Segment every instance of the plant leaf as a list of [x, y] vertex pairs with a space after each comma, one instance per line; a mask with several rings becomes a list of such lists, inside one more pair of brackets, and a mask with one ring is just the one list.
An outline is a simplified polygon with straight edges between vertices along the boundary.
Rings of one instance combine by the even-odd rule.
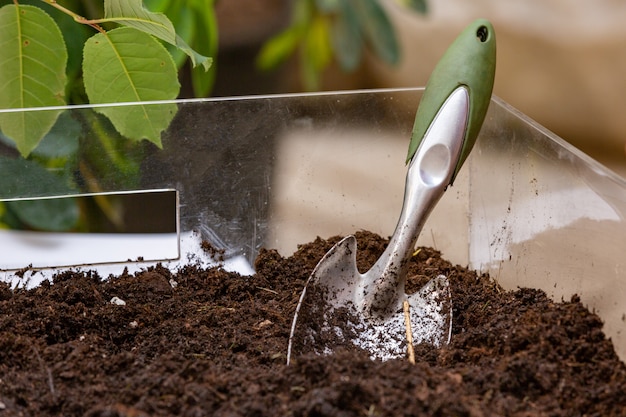
[[[108, 32], [96, 34], [87, 41], [84, 48], [83, 72], [86, 91], [91, 104], [133, 102], [175, 99], [180, 89], [175, 64], [165, 47], [148, 34], [129, 27], [121, 27]], [[177, 110], [176, 104], [150, 104], [146, 103], [129, 106], [99, 107], [94, 109], [107, 116], [122, 135], [133, 140], [147, 139], [161, 147], [161, 132], [168, 127]]]
[[173, 3], [171, 0], [143, 0], [144, 5], [149, 9], [156, 12], [165, 12], [168, 7]]
[[194, 68], [201, 65], [204, 70], [207, 71], [211, 68], [213, 62], [213, 58], [202, 55], [197, 52], [186, 43], [181, 37], [177, 35], [175, 45], [189, 56], [190, 59]]
[[[192, 44], [199, 52], [208, 56], [216, 56], [218, 48], [218, 25], [214, 7], [214, 0], [205, 1], [201, 0], [196, 0], [191, 2], [191, 6], [194, 10], [195, 24], [195, 33]], [[192, 68], [191, 73], [193, 90], [196, 97], [204, 97], [208, 95], [214, 84], [216, 73], [215, 69], [213, 65], [209, 71], [202, 71], [199, 67]]]
[[[42, 196], [64, 195], [72, 191], [67, 183], [67, 179], [56, 175], [34, 162], [20, 158], [14, 159], [0, 156], [0, 188], [3, 198], [24, 198]], [[42, 199], [38, 200], [14, 201], [5, 202], [7, 211], [20, 221], [30, 227], [41, 230], [60, 231], [71, 229], [79, 221], [79, 209], [74, 199]]]
[[427, 14], [428, 12], [428, 8], [426, 0], [397, 0], [397, 2], [404, 6], [409, 8], [421, 14]]
[[53, 199], [46, 199], [15, 201], [7, 202], [7, 207], [19, 220], [30, 228], [40, 230], [60, 232], [65, 231], [69, 231], [77, 225], [80, 217], [80, 211], [78, 205], [74, 199], [66, 198], [55, 198]]
[[[172, 11], [168, 16], [172, 16], [170, 19], [175, 26], [177, 35], [186, 43], [191, 43], [197, 29], [195, 23], [195, 18], [194, 13], [189, 7], [184, 7], [182, 8], [178, 8]], [[188, 58], [188, 55], [175, 45], [166, 44], [166, 47], [174, 59], [176, 66], [180, 69]], [[170, 3], [173, 5], [176, 3]]]
[[356, 69], [360, 63], [362, 55], [363, 45], [363, 41], [357, 16], [349, 1], [341, 0], [341, 10], [333, 23], [332, 30], [332, 38], [335, 51], [335, 56], [341, 68], [345, 71], [352, 71]]
[[[0, 8], [0, 86], [0, 108], [26, 108], [65, 105], [64, 92], [66, 81], [67, 50], [61, 32], [52, 18], [38, 7], [22, 5], [8, 5]], [[13, 140], [22, 156], [27, 157], [54, 124], [60, 111], [29, 111], [29, 112], [0, 113], [0, 129], [5, 135]]]
[[359, 14], [359, 19], [362, 23], [362, 30], [367, 40], [373, 49], [378, 58], [388, 64], [394, 65], [398, 63], [400, 58], [400, 49], [393, 26], [387, 14], [380, 4], [375, 0], [352, 0], [352, 5]]
[[316, 0], [315, 2], [317, 9], [323, 13], [325, 13], [336, 12], [339, 7], [339, 4], [340, 0]]
[[58, 118], [55, 124], [51, 129], [44, 137], [37, 148], [36, 147], [31, 155], [47, 159], [66, 158], [77, 153], [79, 148], [79, 137], [82, 131], [82, 127], [78, 121], [73, 118], [71, 111], [64, 111]]
[[67, 178], [56, 175], [36, 162], [21, 158], [9, 158], [5, 156], [0, 156], [0, 198], [4, 199], [15, 198], [23, 198], [64, 195], [74, 190], [69, 184]]
[[135, 28], [172, 44], [176, 44], [176, 32], [174, 26], [167, 16], [162, 13], [152, 12], [144, 8], [142, 0], [104, 0], [104, 20], [111, 21], [131, 27]]
[[301, 58], [301, 72], [305, 88], [310, 91], [318, 90], [320, 85], [321, 72], [328, 66], [332, 57], [332, 48], [330, 38], [328, 17], [321, 15], [316, 15], [312, 20], [303, 40]]
[[268, 40], [262, 47], [256, 60], [256, 64], [259, 69], [266, 70], [272, 69], [274, 68], [286, 60], [294, 51], [298, 45], [298, 41], [302, 38], [303, 32], [299, 26], [291, 26]]
[[310, 61], [312, 66], [318, 73], [328, 66], [332, 58], [332, 49], [329, 32], [329, 23], [328, 18], [322, 15], [318, 15], [311, 21], [311, 25], [306, 35], [304, 45], [304, 53]]
[[[47, 160], [59, 158], [66, 158], [74, 154], [78, 151], [79, 141], [79, 137], [82, 129], [80, 123], [71, 117], [70, 111], [64, 111], [58, 117], [54, 125], [42, 139], [37, 147], [31, 153], [31, 158], [35, 157], [42, 158]], [[12, 148], [16, 148], [15, 143], [0, 131], [0, 142], [6, 146]]]
[[105, 17], [102, 21], [111, 21], [131, 27], [156, 37], [164, 41], [176, 46], [188, 55], [192, 62], [193, 66], [202, 65], [207, 71], [212, 63], [212, 59], [201, 55], [194, 51], [181, 37], [177, 35], [173, 24], [165, 14], [161, 13], [152, 12], [144, 8], [142, 0], [104, 0], [104, 9]]

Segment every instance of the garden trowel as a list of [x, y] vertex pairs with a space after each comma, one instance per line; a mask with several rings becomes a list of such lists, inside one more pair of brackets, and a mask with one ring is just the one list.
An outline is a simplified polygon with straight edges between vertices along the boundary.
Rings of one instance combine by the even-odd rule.
[[369, 352], [371, 358], [384, 360], [409, 356], [414, 343], [427, 343], [437, 346], [450, 342], [452, 320], [452, 301], [447, 277], [439, 275], [414, 294], [404, 294], [409, 259], [412, 255], [419, 234], [428, 216], [448, 186], [452, 184], [460, 168], [470, 152], [482, 125], [491, 97], [495, 72], [495, 35], [491, 24], [484, 20], [477, 20], [467, 27], [451, 45], [437, 65], [428, 82], [417, 112], [407, 158], [408, 165], [403, 206], [396, 228], [385, 251], [370, 270], [362, 274], [357, 270], [356, 261], [357, 242], [354, 236], [348, 236], [336, 244], [319, 262], [309, 278], [298, 302], [291, 329], [287, 357], [288, 364], [293, 354], [311, 352], [327, 354], [339, 348], [353, 345]]

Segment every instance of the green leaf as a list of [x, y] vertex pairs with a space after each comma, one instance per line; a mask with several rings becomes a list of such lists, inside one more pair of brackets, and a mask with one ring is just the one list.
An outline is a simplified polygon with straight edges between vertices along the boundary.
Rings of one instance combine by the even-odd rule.
[[327, 17], [320, 15], [316, 15], [312, 20], [309, 28], [303, 40], [301, 59], [303, 81], [306, 89], [310, 91], [319, 89], [320, 79], [320, 74], [328, 65], [332, 57], [332, 51], [329, 30], [329, 23]]
[[363, 41], [359, 26], [358, 17], [353, 8], [348, 0], [341, 0], [341, 11], [337, 16], [332, 27], [332, 38], [335, 51], [335, 56], [341, 68], [345, 71], [352, 71], [356, 69], [361, 61], [363, 46], [362, 48]]
[[[218, 48], [218, 25], [214, 7], [214, 0], [205, 1], [201, 0], [192, 0], [191, 5], [194, 10], [195, 22], [195, 32], [192, 45], [201, 53], [208, 56], [216, 56]], [[201, 71], [199, 67], [192, 68], [192, 86], [196, 97], [204, 97], [208, 95], [214, 84], [216, 72], [213, 65], [209, 71]]]
[[362, 30], [367, 40], [373, 49], [377, 57], [388, 64], [394, 65], [398, 63], [400, 58], [400, 49], [393, 26], [387, 14], [380, 4], [375, 0], [352, 0], [352, 4], [354, 8], [359, 14], [359, 19], [362, 23]]
[[409, 8], [421, 14], [427, 14], [428, 12], [428, 7], [426, 1], [427, 0], [397, 0], [397, 2], [404, 6]]
[[173, 24], [165, 14], [161, 13], [152, 12], [144, 8], [142, 0], [104, 0], [104, 20], [114, 22], [135, 28], [172, 44], [176, 44], [176, 32]]
[[213, 59], [200, 54], [190, 47], [181, 37], [177, 35], [175, 45], [189, 56], [191, 60], [193, 67], [198, 67], [200, 64], [204, 70], [207, 71], [212, 67]]
[[172, 4], [172, 0], [143, 0], [143, 3], [151, 10], [157, 12], [165, 12], [170, 5]]
[[33, 151], [32, 155], [35, 156], [48, 159], [61, 158], [66, 158], [77, 153], [79, 145], [79, 138], [82, 132], [82, 128], [79, 122], [71, 117], [71, 111], [64, 111], [58, 118], [55, 124], [52, 128], [44, 137], [37, 148]]
[[298, 26], [292, 26], [272, 38], [264, 44], [256, 60], [257, 67], [263, 70], [268, 70], [274, 68], [286, 60], [294, 52], [303, 33]]
[[[34, 162], [20, 158], [16, 159], [0, 157], [0, 190], [3, 198], [25, 198], [39, 196], [65, 195], [73, 190], [68, 186], [65, 178], [56, 175]], [[41, 230], [62, 231], [72, 228], [79, 221], [79, 209], [75, 200], [71, 199], [40, 199], [38, 200], [16, 201], [5, 201], [6, 209], [21, 222], [32, 228]]]
[[24, 198], [44, 196], [64, 195], [73, 190], [69, 185], [65, 178], [56, 175], [35, 162], [21, 158], [9, 158], [4, 156], [0, 156], [0, 198], [4, 199], [13, 198]]
[[330, 62], [332, 58], [332, 51], [329, 33], [329, 23], [327, 18], [321, 15], [319, 15], [311, 21], [311, 25], [306, 35], [304, 46], [304, 52], [314, 69], [319, 72], [325, 68]]
[[19, 220], [30, 228], [40, 230], [60, 232], [70, 230], [76, 226], [80, 217], [80, 210], [75, 200], [68, 198], [56, 198], [52, 199], [44, 199], [7, 202], [7, 207]]
[[316, 0], [315, 3], [317, 7], [317, 9], [324, 13], [335, 12], [339, 7], [340, 0]]
[[[105, 33], [96, 34], [86, 42], [84, 50], [83, 72], [86, 91], [91, 104], [132, 102], [175, 99], [180, 89], [177, 77], [177, 71], [171, 56], [162, 44], [149, 35], [133, 28], [121, 27]], [[169, 125], [177, 110], [176, 104], [150, 104], [146, 103], [129, 106], [97, 107], [95, 110], [107, 116], [122, 135], [133, 140], [147, 139], [161, 147], [161, 134]]]
[[[88, 146], [81, 147], [81, 153], [80, 157], [89, 163], [88, 170], [82, 170], [83, 177], [90, 178], [88, 187], [92, 187], [92, 184], [99, 184], [98, 178], [106, 182], [109, 189], [125, 189], [139, 187], [140, 165], [145, 157], [146, 146], [142, 143], [126, 140], [116, 131], [114, 126], [102, 115], [93, 111], [83, 113], [84, 118], [83, 122], [88, 124], [94, 132], [93, 140], [89, 141]], [[91, 191], [96, 191], [103, 186], [97, 185], [96, 187], [87, 189]]]
[[[0, 8], [0, 104], [0, 108], [25, 108], [64, 105], [64, 92], [66, 81], [65, 71], [68, 55], [62, 35], [54, 20], [38, 7], [9, 5]], [[37, 145], [54, 124], [60, 111], [31, 111], [31, 112], [0, 113], [0, 130], [14, 141], [21, 155], [26, 157]]]
[[[172, 16], [171, 20], [175, 27], [177, 35], [186, 43], [191, 43], [196, 31], [195, 18], [193, 11], [187, 7], [176, 8], [169, 13], [168, 16]], [[167, 44], [166, 46], [173, 58], [177, 68], [181, 68], [189, 56], [175, 45]]]
[[[71, 117], [71, 112], [65, 111], [60, 114], [55, 123], [48, 133], [44, 136], [37, 147], [31, 152], [31, 157], [37, 157], [46, 159], [65, 158], [74, 154], [78, 151], [78, 146], [79, 138], [82, 129], [80, 123]], [[16, 147], [13, 141], [0, 132], [0, 143], [12, 148]]]
[[200, 55], [190, 47], [181, 37], [177, 35], [173, 24], [165, 14], [152, 12], [144, 8], [142, 0], [104, 0], [104, 6], [105, 18], [101, 21], [111, 21], [137, 29], [178, 47], [189, 56], [192, 62], [193, 66], [202, 65], [207, 71], [212, 63], [212, 59], [208, 57]]

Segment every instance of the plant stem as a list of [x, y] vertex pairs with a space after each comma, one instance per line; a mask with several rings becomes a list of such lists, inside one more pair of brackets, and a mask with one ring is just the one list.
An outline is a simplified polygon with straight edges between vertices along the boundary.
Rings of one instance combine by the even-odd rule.
[[41, 0], [46, 3], [60, 11], [72, 17], [74, 21], [78, 23], [87, 25], [102, 33], [105, 33], [105, 30], [98, 24], [96, 20], [90, 20], [70, 10], [59, 4], [58, 4], [56, 0]]

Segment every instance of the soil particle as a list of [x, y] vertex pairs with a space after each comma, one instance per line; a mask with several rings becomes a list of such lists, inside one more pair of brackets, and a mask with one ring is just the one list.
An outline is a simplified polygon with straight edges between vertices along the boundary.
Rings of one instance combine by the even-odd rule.
[[[440, 273], [450, 277], [454, 316], [452, 342], [439, 350], [427, 345], [415, 346], [417, 364], [411, 365], [408, 360], [372, 361], [365, 352], [340, 349], [330, 356], [298, 355], [288, 367], [284, 362], [292, 317], [304, 283], [320, 259], [339, 237], [304, 244], [288, 259], [271, 250], [262, 250], [256, 262], [255, 276], [242, 276], [219, 269], [201, 269], [190, 265], [175, 273], [159, 266], [134, 275], [125, 274], [104, 280], [95, 273], [66, 272], [32, 290], [12, 290], [0, 283], [0, 416], [57, 416], [124, 417], [221, 415], [226, 416], [381, 416], [385, 415], [532, 416], [626, 416], [626, 366], [617, 358], [611, 342], [603, 334], [601, 320], [582, 305], [578, 298], [554, 303], [543, 292], [529, 288], [506, 292], [489, 278], [448, 263], [433, 249], [423, 248], [411, 259], [407, 291], [414, 291]], [[356, 234], [359, 245], [357, 262], [361, 271], [368, 269], [383, 250], [388, 241], [364, 231]], [[125, 301], [125, 305], [109, 303], [113, 296]]]

